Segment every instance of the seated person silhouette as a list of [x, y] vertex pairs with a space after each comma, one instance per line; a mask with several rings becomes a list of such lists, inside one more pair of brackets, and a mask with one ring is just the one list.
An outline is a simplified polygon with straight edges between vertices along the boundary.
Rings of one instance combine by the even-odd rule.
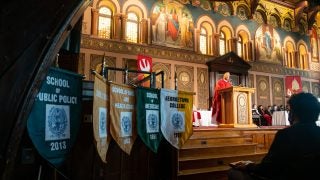
[[272, 116], [268, 115], [270, 114], [265, 113], [264, 107], [261, 105], [258, 106], [258, 111], [261, 116], [261, 125], [266, 126], [270, 126], [272, 123]]
[[261, 115], [258, 111], [257, 106], [256, 104], [253, 104], [252, 109], [252, 117], [253, 121], [256, 125], [261, 126]]
[[292, 95], [288, 102], [290, 110], [289, 115], [290, 122], [292, 122], [292, 126], [279, 130], [276, 134], [274, 140], [266, 156], [262, 159], [261, 163], [256, 164], [250, 161], [240, 161], [229, 164], [234, 168], [230, 169], [228, 174], [229, 180], [236, 180], [241, 179], [245, 180], [268, 179], [303, 180], [320, 179], [319, 167], [320, 157], [320, 127], [316, 126], [316, 122], [320, 113], [320, 103], [315, 96], [309, 93], [305, 93], [301, 93]]

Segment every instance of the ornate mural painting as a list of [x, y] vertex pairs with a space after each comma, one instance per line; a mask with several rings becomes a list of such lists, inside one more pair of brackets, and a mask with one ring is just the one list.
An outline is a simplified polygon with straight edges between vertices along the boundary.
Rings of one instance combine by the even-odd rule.
[[152, 43], [172, 47], [179, 48], [183, 48], [192, 50], [194, 46], [193, 34], [194, 30], [194, 25], [190, 11], [183, 5], [177, 2], [171, 1], [173, 2], [169, 2], [163, 1], [165, 2], [160, 2], [156, 3], [153, 9], [151, 14], [152, 34]]
[[256, 51], [257, 59], [265, 61], [270, 61], [279, 63], [282, 61], [281, 50], [281, 43], [279, 35], [273, 27], [269, 25], [262, 25], [257, 29], [255, 38], [256, 44]]
[[311, 53], [312, 57], [312, 61], [313, 61], [317, 62], [318, 56], [318, 50], [317, 37], [317, 33], [315, 29], [316, 28], [312, 28], [312, 32], [310, 37]]

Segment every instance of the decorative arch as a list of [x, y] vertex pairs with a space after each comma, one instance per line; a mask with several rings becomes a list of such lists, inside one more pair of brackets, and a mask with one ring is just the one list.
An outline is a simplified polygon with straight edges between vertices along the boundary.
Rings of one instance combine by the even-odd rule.
[[287, 17], [287, 18], [284, 19], [283, 22], [282, 28], [288, 31], [291, 31], [293, 27], [293, 19], [291, 19]]
[[243, 25], [239, 25], [236, 29], [235, 37], [236, 36], [237, 38], [240, 31], [245, 31], [246, 32], [248, 36], [248, 40], [249, 40], [253, 39], [251, 38], [251, 34], [248, 28], [246, 27], [248, 26]]
[[295, 51], [297, 49], [296, 46], [295, 40], [290, 36], [286, 36], [283, 41], [284, 47], [288, 41], [291, 41], [293, 43], [294, 49]]
[[213, 2], [216, 4], [213, 6], [217, 7], [216, 10], [218, 12], [224, 16], [229, 16], [234, 14], [234, 10], [232, 4], [229, 2]]
[[261, 24], [267, 24], [267, 18], [265, 9], [260, 3], [258, 6], [259, 9], [256, 10], [255, 15], [257, 22]]
[[144, 17], [144, 13], [142, 9], [140, 9], [142, 8], [135, 5], [131, 5], [129, 6], [125, 9], [124, 13], [127, 14], [130, 12], [132, 12], [136, 14], [137, 14], [139, 21], [142, 19], [146, 19]]
[[212, 27], [213, 31], [212, 33], [216, 32], [217, 30], [215, 26], [215, 24], [212, 19], [208, 16], [206, 15], [202, 15], [204, 16], [199, 17], [196, 24], [197, 29], [200, 29], [201, 24], [204, 22], [208, 22]]
[[114, 0], [107, 1], [103, 0], [99, 0], [97, 1], [93, 1], [93, 8], [94, 6], [97, 10], [98, 9], [102, 6], [104, 6], [108, 7], [112, 10], [114, 14], [119, 13], [120, 13], [121, 9], [120, 8], [119, 2]]
[[305, 70], [309, 69], [309, 67], [308, 52], [306, 44], [301, 42], [302, 43], [298, 43], [298, 53], [299, 51], [298, 58], [297, 62], [298, 64], [298, 68], [301, 69]]
[[236, 9], [236, 13], [238, 17], [242, 20], [244, 20], [248, 19], [248, 18], [250, 15], [251, 14], [250, 9], [247, 5], [247, 4], [242, 3], [238, 5]]
[[308, 47], [307, 43], [303, 40], [301, 39], [297, 42], [297, 46], [300, 46], [298, 45], [303, 44], [308, 50], [307, 46]]
[[270, 15], [269, 18], [268, 24], [270, 24], [274, 27], [281, 27], [281, 20], [279, 15], [275, 13], [274, 13]]
[[221, 21], [218, 25], [217, 29], [217, 33], [220, 33], [222, 27], [227, 27], [230, 31], [231, 32], [230, 36], [233, 37], [234, 35], [234, 31], [231, 24], [227, 21], [225, 20]]
[[126, 1], [123, 5], [122, 9], [122, 13], [127, 13], [129, 11], [133, 11], [137, 13], [138, 13], [139, 16], [143, 19], [147, 19], [148, 15], [148, 12], [145, 6], [141, 1], [137, 0], [130, 0]]
[[93, 24], [92, 25], [92, 34], [97, 36], [101, 38], [111, 39], [115, 37], [116, 35], [113, 25], [115, 21], [115, 14], [116, 14], [120, 12], [120, 7], [118, 2], [116, 1], [106, 1], [101, 0], [97, 1], [94, 1], [93, 4], [94, 9], [92, 19]]

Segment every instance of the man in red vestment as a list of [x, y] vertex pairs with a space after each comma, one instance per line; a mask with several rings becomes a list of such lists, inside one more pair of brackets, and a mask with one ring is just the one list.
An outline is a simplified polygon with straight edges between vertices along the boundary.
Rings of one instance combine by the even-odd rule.
[[218, 94], [218, 90], [226, 88], [233, 86], [232, 85], [230, 81], [230, 74], [231, 73], [228, 72], [224, 73], [223, 78], [217, 81], [214, 91], [214, 96], [212, 104], [212, 124], [219, 123], [223, 122], [222, 121], [221, 116], [221, 97], [219, 93]]

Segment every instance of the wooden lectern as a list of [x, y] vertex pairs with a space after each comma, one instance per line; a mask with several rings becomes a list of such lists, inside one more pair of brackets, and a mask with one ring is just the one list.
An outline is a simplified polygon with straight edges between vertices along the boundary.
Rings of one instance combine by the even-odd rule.
[[237, 86], [233, 86], [228, 88], [218, 90], [218, 92], [221, 96], [221, 113], [222, 123], [218, 126], [221, 127], [237, 127], [246, 128], [257, 127], [253, 122], [252, 118], [251, 103], [251, 93], [254, 93], [255, 89], [256, 88], [241, 87]]

